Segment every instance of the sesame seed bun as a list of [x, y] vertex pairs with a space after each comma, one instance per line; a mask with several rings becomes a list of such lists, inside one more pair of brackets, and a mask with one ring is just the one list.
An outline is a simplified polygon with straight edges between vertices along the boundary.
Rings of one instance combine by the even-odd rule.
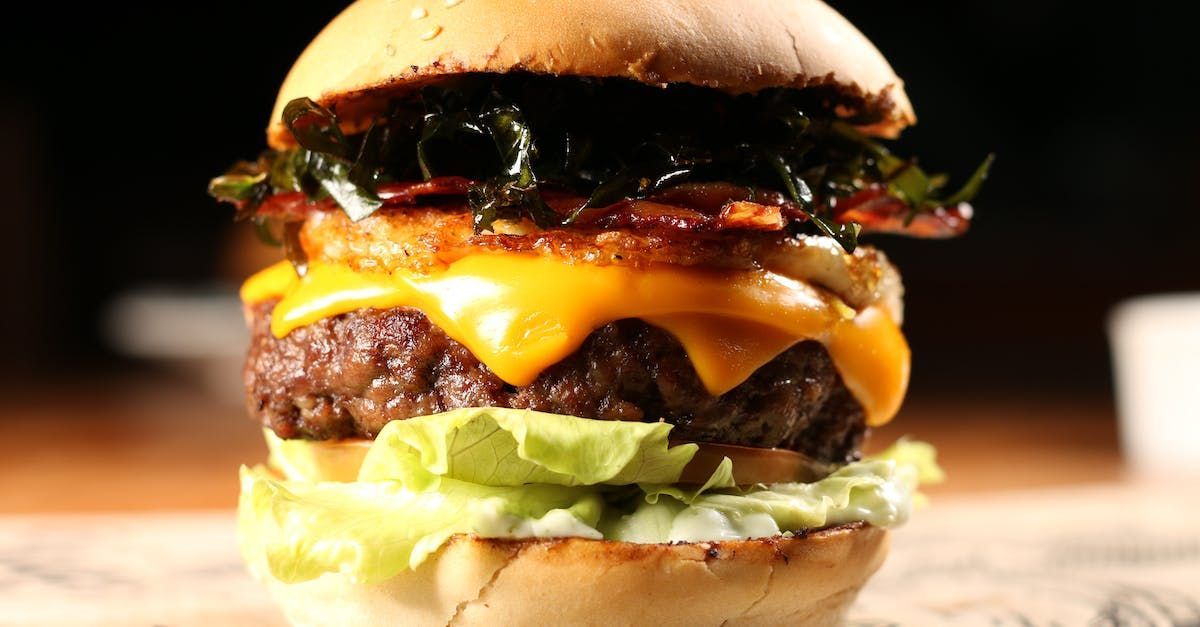
[[341, 575], [328, 574], [309, 582], [287, 585], [262, 573], [291, 623], [301, 626], [407, 625], [606, 625], [706, 626], [733, 625], [840, 625], [862, 584], [879, 568], [887, 552], [888, 532], [858, 522], [791, 538], [672, 544], [642, 544], [574, 538], [560, 539], [494, 540], [458, 535], [420, 567], [378, 584], [354, 584]]
[[619, 0], [358, 0], [330, 23], [299, 57], [281, 88], [268, 129], [268, 142], [275, 148], [288, 148], [293, 141], [280, 119], [288, 101], [305, 96], [335, 108], [353, 131], [391, 99], [433, 80], [471, 72], [505, 73], [517, 71], [566, 76], [622, 78], [653, 85], [684, 83], [714, 88], [737, 95], [774, 87], [801, 88], [819, 86], [833, 89], [840, 113], [879, 119], [863, 131], [891, 137], [916, 120], [900, 79], [869, 40], [837, 12], [819, 0], [661, 0], [654, 2]]

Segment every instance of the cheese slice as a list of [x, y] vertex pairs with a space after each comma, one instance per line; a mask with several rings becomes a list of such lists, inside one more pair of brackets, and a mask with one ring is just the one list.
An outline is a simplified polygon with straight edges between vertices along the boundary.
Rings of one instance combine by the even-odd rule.
[[719, 396], [746, 380], [753, 372], [799, 341], [810, 339], [824, 343], [846, 385], [863, 407], [870, 425], [884, 424], [897, 412], [907, 387], [910, 354], [902, 333], [882, 308], [871, 307], [857, 313], [836, 297], [805, 282], [766, 271], [733, 271], [659, 265], [641, 268], [564, 263], [548, 256], [506, 253], [469, 255], [438, 271], [423, 275], [402, 269], [391, 273], [360, 272], [343, 265], [311, 262], [304, 277], [299, 277], [288, 262], [282, 262], [253, 275], [243, 286], [241, 296], [248, 303], [280, 298], [272, 313], [271, 332], [278, 337], [324, 318], [363, 308], [418, 308], [449, 336], [465, 346], [500, 378], [516, 387], [531, 384], [543, 370], [573, 353], [596, 328], [617, 319], [638, 318], [667, 331], [679, 340], [709, 393]]

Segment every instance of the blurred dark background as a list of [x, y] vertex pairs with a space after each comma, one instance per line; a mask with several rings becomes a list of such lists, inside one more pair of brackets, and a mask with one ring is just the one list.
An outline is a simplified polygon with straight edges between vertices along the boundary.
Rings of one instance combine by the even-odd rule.
[[[1093, 4], [1047, 1], [886, 3], [861, 1], [833, 3], [874, 40], [904, 79], [921, 121], [898, 145], [899, 152], [919, 155], [925, 168], [964, 177], [990, 151], [999, 156], [991, 179], [976, 203], [978, 217], [969, 235], [955, 242], [878, 241], [901, 267], [909, 289], [907, 329], [916, 354], [913, 396], [1058, 396], [1108, 398], [1111, 387], [1104, 326], [1107, 309], [1125, 297], [1146, 292], [1200, 290], [1197, 187], [1200, 138], [1195, 96], [1197, 83], [1192, 22], [1169, 6], [1108, 12]], [[237, 159], [253, 157], [265, 146], [262, 132], [278, 87], [296, 54], [346, 2], [273, 3], [212, 1], [195, 3], [45, 5], [2, 38], [7, 70], [0, 75], [0, 189], [5, 190], [0, 257], [7, 287], [0, 315], [0, 367], [6, 383], [115, 372], [138, 366], [110, 349], [98, 321], [115, 294], [147, 284], [190, 285], [235, 278], [222, 252], [234, 228], [229, 210], [205, 196], [206, 181]]]

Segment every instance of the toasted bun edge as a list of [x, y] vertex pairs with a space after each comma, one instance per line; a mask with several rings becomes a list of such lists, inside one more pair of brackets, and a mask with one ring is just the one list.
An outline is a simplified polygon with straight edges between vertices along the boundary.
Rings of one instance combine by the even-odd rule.
[[295, 625], [531, 625], [554, 624], [589, 625], [839, 625], [863, 584], [881, 566], [888, 548], [888, 531], [860, 522], [791, 537], [697, 543], [643, 544], [575, 538], [504, 540], [457, 535], [421, 566], [377, 584], [357, 584], [340, 574], [327, 574], [315, 580], [290, 585], [261, 573], [287, 617]]

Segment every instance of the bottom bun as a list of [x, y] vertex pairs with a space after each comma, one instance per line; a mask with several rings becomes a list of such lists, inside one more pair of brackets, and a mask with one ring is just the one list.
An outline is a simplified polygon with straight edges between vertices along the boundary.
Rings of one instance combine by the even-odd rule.
[[642, 544], [574, 538], [511, 540], [456, 536], [418, 568], [377, 584], [354, 584], [342, 575], [328, 574], [308, 582], [287, 585], [266, 575], [270, 589], [291, 623], [304, 626], [403, 625], [655, 625], [839, 625], [862, 585], [881, 566], [889, 545], [887, 531], [858, 522], [794, 537], [696, 543]]

